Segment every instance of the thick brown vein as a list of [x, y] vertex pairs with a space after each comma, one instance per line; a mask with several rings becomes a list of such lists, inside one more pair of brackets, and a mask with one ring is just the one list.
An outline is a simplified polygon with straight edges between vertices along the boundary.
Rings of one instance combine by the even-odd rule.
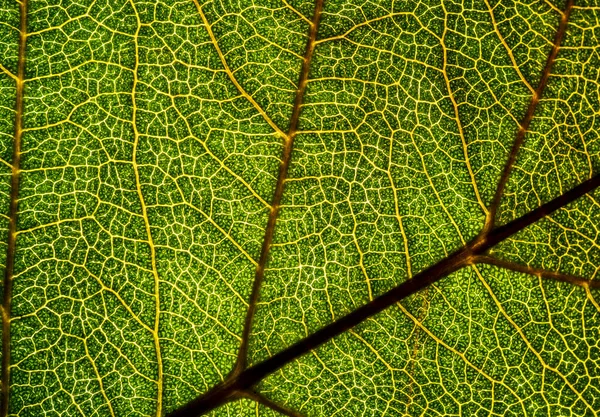
[[[497, 187], [493, 202], [487, 213], [486, 222], [481, 233], [482, 237], [486, 235], [493, 229], [497, 210], [507, 181], [519, 150], [524, 140], [525, 135], [533, 118], [537, 106], [545, 88], [565, 32], [568, 19], [573, 1], [569, 2], [563, 15], [555, 36], [553, 46], [547, 58], [546, 64], [543, 70], [537, 89], [533, 90], [522, 75], [510, 50], [506, 44], [500, 33], [494, 18], [493, 11], [487, 1], [486, 1], [493, 24], [501, 42], [505, 47], [520, 77], [533, 94], [524, 118], [521, 122], [508, 159]], [[471, 168], [468, 162], [468, 158], [462, 130], [458, 116], [458, 108], [452, 94], [448, 78], [444, 71], [444, 75], [446, 82], [447, 89], [454, 107], [456, 117], [461, 135], [469, 172], [472, 178], [474, 178]], [[417, 357], [419, 338], [417, 333], [412, 356]], [[446, 48], [442, 43], [444, 54], [444, 67], [447, 61], [446, 52]], [[481, 201], [476, 185], [475, 188], [475, 193], [479, 202]], [[409, 388], [411, 398], [412, 396], [412, 381]], [[414, 363], [410, 370], [411, 375], [414, 367]], [[443, 40], [447, 29], [445, 25]], [[425, 293], [425, 300], [427, 296]]]
[[27, 0], [21, 0], [19, 4], [20, 12], [20, 27], [18, 53], [18, 66], [16, 82], [16, 97], [12, 164], [10, 197], [6, 265], [3, 286], [2, 327], [2, 371], [1, 378], [2, 388], [0, 402], [0, 416], [4, 417], [8, 415], [9, 407], [10, 372], [10, 329], [12, 290], [16, 244], [16, 229], [18, 210], [19, 178], [20, 170], [21, 141], [23, 129], [23, 94], [25, 75], [25, 60], [27, 29]]
[[313, 54], [315, 47], [315, 43], [324, 0], [317, 0], [315, 6], [304, 56], [288, 130], [284, 145], [277, 181], [262, 245], [259, 261], [256, 269], [254, 281], [242, 335], [242, 340], [235, 367], [232, 375], [237, 375], [246, 368], [248, 345], [252, 322], [254, 316], [266, 265], [268, 259], [276, 222], [284, 189], [294, 141], [297, 130]]
[[486, 254], [491, 247], [517, 233], [544, 217], [565, 206], [600, 186], [600, 173], [592, 178], [580, 184], [564, 194], [539, 207], [531, 212], [476, 239], [457, 251], [398, 286], [371, 301], [276, 354], [266, 360], [244, 370], [239, 374], [228, 379], [206, 393], [173, 412], [169, 417], [197, 416], [212, 410], [235, 397], [236, 392], [248, 390], [268, 375], [385, 309], [395, 303], [427, 287], [460, 268], [475, 263], [478, 256]]
[[[499, 202], [512, 167], [546, 85], [566, 29], [568, 18], [574, 2], [569, 0], [557, 31], [552, 49], [549, 55], [538, 85], [518, 132], [498, 186], [486, 225], [478, 237], [457, 251], [396, 287], [269, 358], [249, 368], [245, 368], [248, 338], [252, 319], [274, 229], [277, 211], [282, 193], [303, 98], [322, 2], [317, 3], [306, 51], [306, 57], [302, 70], [292, 118], [290, 122], [290, 135], [285, 147], [272, 209], [268, 224], [252, 294], [251, 304], [246, 321], [243, 345], [235, 370], [227, 379], [199, 397], [171, 413], [169, 417], [197, 416], [210, 411], [227, 402], [240, 397], [240, 392], [246, 392], [268, 375], [401, 300], [426, 288], [453, 272], [465, 266], [489, 259], [487, 252], [490, 248], [503, 241], [544, 217], [563, 207], [600, 186], [600, 174], [580, 184], [569, 191], [519, 218], [500, 227], [494, 228], [494, 220]], [[546, 277], [561, 280], [567, 279], [557, 274], [547, 273]]]
[[484, 232], [490, 231], [494, 226], [496, 219], [496, 215], [511, 171], [530, 125], [539, 102], [542, 97], [563, 39], [565, 34], [570, 14], [574, 4], [574, 0], [568, 0], [560, 21], [558, 29], [555, 36], [552, 48], [548, 56], [537, 87], [532, 96], [526, 112], [521, 122], [514, 142], [498, 184], [494, 197], [487, 216]]

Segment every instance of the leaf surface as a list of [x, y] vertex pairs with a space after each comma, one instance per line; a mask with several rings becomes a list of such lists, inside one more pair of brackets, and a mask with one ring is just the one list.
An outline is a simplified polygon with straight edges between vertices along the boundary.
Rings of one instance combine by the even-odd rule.
[[445, 1], [188, 1], [6, 1], [0, 4], [0, 261], [4, 270], [1, 415], [138, 416], [155, 415], [357, 415], [598, 415], [600, 310], [596, 280], [600, 266], [598, 197], [600, 149], [597, 116], [600, 101], [599, 8], [583, 2]]

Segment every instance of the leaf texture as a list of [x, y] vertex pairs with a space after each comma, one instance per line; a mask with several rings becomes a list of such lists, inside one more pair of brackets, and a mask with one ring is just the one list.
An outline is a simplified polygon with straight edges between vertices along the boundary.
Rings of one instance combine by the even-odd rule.
[[2, 390], [0, 416], [181, 416], [205, 414], [214, 416], [593, 415], [600, 414], [600, 303], [598, 299], [600, 147], [597, 118], [600, 105], [599, 6], [586, 1], [440, 0], [297, 0], [214, 1], [78, 0], [0, 0], [0, 263], [5, 274], [2, 289]]

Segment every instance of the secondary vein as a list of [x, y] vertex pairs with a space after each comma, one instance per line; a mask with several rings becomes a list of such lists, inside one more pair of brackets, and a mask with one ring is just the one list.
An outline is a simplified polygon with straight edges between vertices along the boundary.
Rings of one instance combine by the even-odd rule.
[[156, 247], [154, 243], [146, 204], [141, 185], [141, 179], [137, 157], [140, 139], [140, 134], [137, 128], [137, 109], [136, 96], [138, 80], [139, 54], [139, 48], [138, 41], [141, 24], [138, 11], [132, 0], [131, 5], [135, 13], [137, 24], [136, 31], [134, 35], [135, 53], [135, 63], [133, 71], [132, 100], [132, 127], [134, 135], [134, 140], [132, 152], [132, 163], [135, 179], [135, 185], [141, 208], [145, 231], [147, 236], [147, 243], [150, 250], [150, 257], [154, 288], [155, 307], [154, 322], [152, 330], [152, 336], [156, 354], [157, 364], [157, 389], [156, 416], [161, 417], [163, 414], [163, 385], [164, 387], [163, 362], [159, 335], [161, 310], [160, 309], [160, 278], [158, 272], [157, 264]]
[[297, 131], [305, 93], [312, 58], [316, 44], [317, 32], [324, 0], [317, 0], [314, 11], [304, 55], [304, 59], [301, 70], [292, 112], [282, 154], [277, 181], [265, 232], [259, 260], [256, 270], [254, 281], [242, 336], [242, 341], [234, 370], [232, 375], [237, 375], [246, 368], [248, 345], [252, 322], [259, 296], [260, 289], [264, 276], [265, 267], [268, 259], [276, 222], [284, 189], [294, 141]]
[[20, 21], [18, 55], [18, 63], [16, 83], [16, 97], [11, 179], [10, 201], [9, 210], [6, 264], [3, 287], [2, 324], [2, 363], [1, 380], [2, 386], [0, 402], [0, 417], [8, 416], [9, 408], [10, 368], [10, 328], [12, 293], [12, 285], [14, 274], [14, 266], [17, 234], [18, 198], [19, 191], [20, 169], [21, 143], [23, 131], [23, 96], [25, 76], [25, 63], [27, 28], [27, 0], [19, 1]]
[[496, 215], [503, 195], [505, 187], [519, 151], [523, 143], [538, 104], [543, 94], [549, 78], [561, 44], [565, 34], [570, 14], [574, 4], [574, 0], [568, 0], [560, 21], [554, 40], [552, 48], [548, 56], [537, 87], [533, 93], [526, 112], [522, 120], [510, 153], [501, 176], [491, 205], [487, 217], [484, 232], [488, 232], [494, 227]]
[[286, 136], [271, 118], [267, 114], [266, 112], [243, 87], [239, 83], [233, 72], [230, 68], [212, 30], [212, 28], [206, 17], [198, 0], [193, 0], [196, 7], [208, 34], [211, 40], [211, 42], [219, 57], [226, 73], [230, 80], [242, 96], [252, 104], [252, 105], [269, 125], [282, 137], [286, 138]]
[[573, 0], [569, 0], [560, 22], [552, 49], [549, 55], [541, 77], [522, 122], [500, 180], [484, 228], [479, 236], [455, 252], [389, 291], [377, 297], [371, 301], [256, 365], [246, 368], [247, 347], [251, 324], [267, 259], [291, 153], [293, 141], [296, 131], [316, 35], [323, 0], [317, 0], [309, 38], [287, 139], [285, 144], [280, 171], [256, 276], [236, 367], [227, 379], [206, 393], [171, 413], [170, 417], [197, 415], [207, 412], [234, 398], [241, 392], [248, 390], [265, 377], [289, 363], [401, 300], [428, 287], [458, 269], [481, 261], [489, 249], [530, 225], [600, 186], [600, 175], [595, 176], [527, 214], [500, 227], [494, 228], [494, 218], [510, 172], [548, 80], [561, 43], [565, 33], [569, 15], [573, 5]]
[[480, 263], [492, 265], [502, 268], [546, 279], [558, 281], [585, 288], [600, 288], [600, 280], [587, 279], [583, 277], [529, 266], [519, 264], [515, 262], [498, 258], [488, 255], [483, 255], [475, 258], [474, 263]]

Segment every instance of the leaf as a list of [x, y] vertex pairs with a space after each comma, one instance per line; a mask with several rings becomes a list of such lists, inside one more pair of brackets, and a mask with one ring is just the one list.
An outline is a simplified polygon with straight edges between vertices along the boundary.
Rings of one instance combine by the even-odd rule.
[[230, 415], [596, 415], [600, 409], [599, 374], [598, 227], [600, 60], [597, 7], [580, 1], [520, 3], [506, 0], [393, 2], [332, 1], [153, 2], [112, 0], [47, 2], [26, 0], [0, 3], [0, 195], [3, 269], [1, 415], [137, 416]]

